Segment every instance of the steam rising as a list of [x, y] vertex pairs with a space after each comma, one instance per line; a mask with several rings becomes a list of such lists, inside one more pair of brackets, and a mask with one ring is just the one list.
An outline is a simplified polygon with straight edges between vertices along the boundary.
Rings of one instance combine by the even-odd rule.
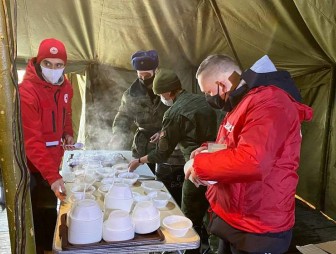
[[110, 66], [104, 65], [101, 65], [92, 67], [91, 74], [91, 85], [87, 87], [86, 122], [86, 148], [89, 149], [102, 150], [106, 149], [113, 150], [131, 150], [131, 144], [134, 134], [133, 132], [127, 132], [117, 136], [118, 137], [113, 137], [113, 141], [111, 143], [112, 135], [112, 126], [115, 115], [117, 114], [123, 92], [129, 87], [136, 78], [136, 73], [133, 71], [128, 71], [116, 69]]

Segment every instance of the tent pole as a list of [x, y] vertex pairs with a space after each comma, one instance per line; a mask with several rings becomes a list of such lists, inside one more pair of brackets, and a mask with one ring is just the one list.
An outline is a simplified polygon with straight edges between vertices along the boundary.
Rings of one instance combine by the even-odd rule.
[[331, 146], [332, 130], [333, 126], [332, 121], [332, 110], [335, 106], [336, 90], [335, 86], [336, 84], [336, 69], [335, 65], [332, 65], [331, 68], [330, 92], [329, 99], [328, 97], [329, 103], [329, 105], [327, 113], [326, 122], [325, 138], [323, 142], [325, 143], [324, 150], [325, 150], [322, 162], [322, 167], [323, 171], [321, 187], [320, 193], [320, 198], [319, 203], [317, 208], [322, 211], [325, 211], [325, 206], [327, 191], [328, 178], [330, 177], [329, 171], [330, 167], [330, 156], [329, 154], [331, 150]]
[[243, 70], [243, 67], [236, 51], [230, 38], [229, 33], [222, 17], [219, 10], [216, 0], [210, 0], [211, 6], [215, 13], [219, 23], [223, 31], [225, 37], [232, 52], [233, 52], [235, 59], [241, 70]]
[[30, 201], [29, 184], [29, 174], [27, 170], [21, 132], [21, 125], [19, 105], [19, 99], [17, 91], [17, 77], [15, 65], [16, 45], [13, 34], [10, 16], [9, 1], [3, 0], [0, 9], [0, 71], [1, 71], [0, 80], [0, 166], [2, 173], [4, 184], [7, 213], [12, 253], [35, 253], [35, 248], [34, 233], [32, 223], [32, 214]]

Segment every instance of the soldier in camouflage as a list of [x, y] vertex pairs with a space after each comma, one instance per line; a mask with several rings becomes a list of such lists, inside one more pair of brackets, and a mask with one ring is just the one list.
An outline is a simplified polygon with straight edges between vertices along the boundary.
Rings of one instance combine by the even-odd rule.
[[[141, 163], [158, 163], [165, 162], [174, 150], [178, 143], [186, 161], [189, 160], [191, 152], [205, 142], [214, 140], [216, 136], [217, 126], [216, 117], [216, 113], [209, 105], [206, 101], [204, 96], [190, 93], [182, 89], [180, 81], [176, 74], [172, 70], [161, 69], [157, 71], [153, 84], [153, 89], [154, 93], [160, 95], [161, 99], [166, 105], [171, 106], [164, 114], [160, 136], [157, 148], [146, 155], [130, 162], [130, 170], [135, 170]], [[186, 179], [183, 184], [182, 199], [182, 210], [186, 216], [192, 220], [194, 227], [199, 234], [201, 234], [201, 228], [203, 221], [203, 217], [206, 212], [209, 205], [205, 197], [206, 186], [201, 186], [197, 189], [194, 184]], [[200, 250], [188, 251], [188, 253], [196, 253]]]
[[[164, 112], [169, 108], [161, 102], [160, 97], [154, 94], [152, 88], [153, 80], [155, 75], [155, 71], [158, 65], [158, 56], [156, 50], [151, 50], [149, 51], [139, 51], [132, 55], [132, 64], [137, 73], [138, 77], [128, 89], [124, 93], [122, 97], [120, 106], [113, 122], [111, 144], [114, 149], [129, 149], [128, 145], [130, 143], [127, 137], [135, 131], [132, 147], [132, 156], [136, 158], [146, 155], [156, 147], [156, 141], [158, 138]], [[150, 165], [152, 169], [155, 165]]]

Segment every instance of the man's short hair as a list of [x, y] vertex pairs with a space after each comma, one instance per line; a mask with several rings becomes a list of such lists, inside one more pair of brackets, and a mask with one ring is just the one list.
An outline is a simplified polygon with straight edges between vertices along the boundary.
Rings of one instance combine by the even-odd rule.
[[227, 73], [228, 76], [232, 74], [235, 70], [238, 74], [241, 74], [241, 70], [236, 62], [229, 56], [222, 54], [215, 54], [209, 56], [205, 59], [203, 60], [198, 69], [196, 73], [196, 79], [202, 73], [206, 73], [207, 75], [211, 74], [215, 74], [220, 72], [223, 73]]

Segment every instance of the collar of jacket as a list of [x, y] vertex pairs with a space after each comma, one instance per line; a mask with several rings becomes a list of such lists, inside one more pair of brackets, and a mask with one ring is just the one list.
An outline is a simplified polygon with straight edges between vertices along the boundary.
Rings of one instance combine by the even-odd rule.
[[174, 103], [180, 95], [186, 92], [186, 90], [182, 89], [181, 90], [177, 92], [174, 99], [173, 98]]
[[279, 71], [264, 73], [257, 73], [253, 71], [250, 68], [242, 73], [241, 77], [247, 84], [250, 90], [251, 89], [260, 86], [269, 86], [271, 85], [276, 86], [282, 89], [294, 98], [296, 101], [301, 102], [302, 98], [299, 91], [295, 85], [294, 81], [291, 77], [290, 73], [286, 71]]
[[230, 93], [228, 98], [222, 110], [226, 112], [230, 112], [235, 106], [239, 104], [239, 103], [242, 99], [249, 91], [250, 89], [247, 84], [245, 84], [243, 85], [237, 89], [231, 92]]

